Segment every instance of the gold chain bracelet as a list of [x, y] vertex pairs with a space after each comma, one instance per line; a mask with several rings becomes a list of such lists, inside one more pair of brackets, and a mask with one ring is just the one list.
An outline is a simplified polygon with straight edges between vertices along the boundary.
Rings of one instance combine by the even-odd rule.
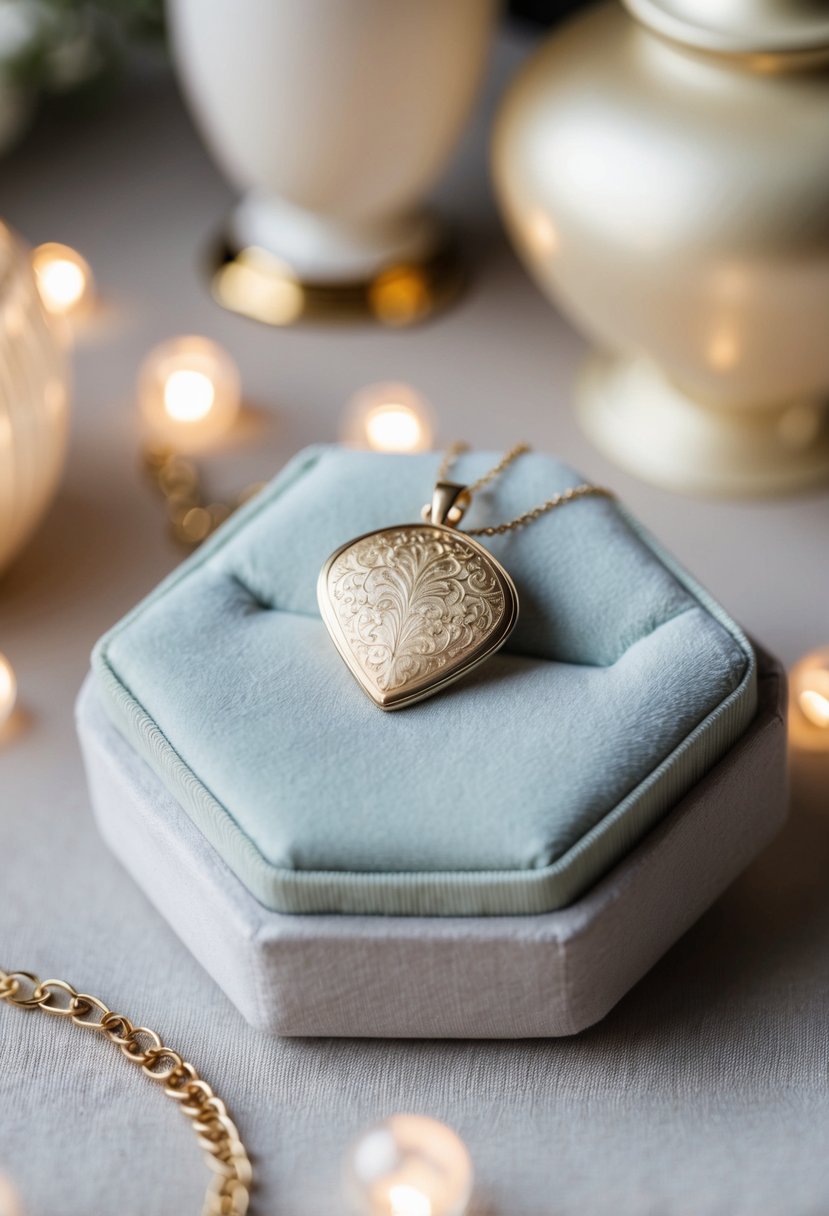
[[31, 973], [22, 971], [7, 972], [0, 968], [0, 1000], [25, 1010], [38, 1009], [47, 1014], [71, 1020], [74, 1025], [98, 1032], [118, 1046], [127, 1060], [140, 1066], [147, 1076], [164, 1086], [164, 1093], [178, 1102], [179, 1108], [191, 1121], [198, 1143], [206, 1154], [209, 1167], [216, 1175], [208, 1187], [202, 1216], [244, 1216], [248, 1208], [252, 1181], [252, 1169], [247, 1152], [222, 1100], [215, 1095], [211, 1087], [179, 1053], [164, 1045], [158, 1034], [144, 1027], [137, 1027], [125, 1016], [112, 1011], [98, 998], [78, 991], [65, 981], [52, 979], [43, 981]]

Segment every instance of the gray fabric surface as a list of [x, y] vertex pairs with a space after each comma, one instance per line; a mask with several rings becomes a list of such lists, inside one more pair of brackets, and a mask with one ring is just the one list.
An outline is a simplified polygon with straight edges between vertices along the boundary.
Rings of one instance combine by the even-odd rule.
[[[4, 910], [0, 949], [97, 990], [186, 1049], [228, 1100], [257, 1159], [262, 1183], [259, 1211], [287, 1216], [325, 1216], [338, 1209], [339, 1157], [357, 1131], [380, 1115], [402, 1109], [425, 1111], [452, 1122], [470, 1144], [477, 1172], [475, 1216], [701, 1216], [817, 1216], [829, 1206], [826, 1018], [829, 946], [829, 821], [801, 810], [775, 845], [602, 1024], [576, 1039], [505, 1044], [273, 1040], [250, 1030], [109, 857], [88, 824], [85, 807], [64, 805], [65, 818], [52, 826], [52, 844], [78, 885], [39, 891], [37, 918], [27, 900]], [[0, 1159], [22, 1184], [30, 1215], [117, 1211], [123, 1216], [196, 1212], [203, 1169], [179, 1114], [118, 1056], [54, 1023], [0, 1009]]]
[[[22, 711], [0, 749], [0, 961], [71, 979], [158, 1029], [201, 1067], [235, 1112], [261, 1175], [259, 1212], [268, 1216], [340, 1216], [339, 1157], [353, 1134], [385, 1113], [410, 1108], [448, 1119], [469, 1141], [477, 1172], [475, 1216], [822, 1216], [829, 1208], [829, 798], [829, 766], [797, 761], [795, 813], [781, 837], [600, 1026], [575, 1039], [513, 1044], [273, 1041], [249, 1029], [109, 854], [93, 826], [71, 711], [95, 639], [170, 570], [180, 555], [166, 539], [161, 512], [138, 468], [132, 394], [136, 366], [151, 343], [178, 332], [205, 332], [229, 345], [241, 362], [248, 400], [267, 410], [271, 428], [206, 465], [217, 495], [269, 474], [303, 444], [333, 438], [346, 397], [362, 385], [385, 378], [410, 379], [440, 412], [440, 442], [462, 437], [495, 449], [524, 437], [617, 489], [626, 503], [751, 632], [787, 661], [827, 639], [826, 494], [756, 505], [688, 501], [648, 488], [609, 467], [582, 439], [569, 405], [570, 386], [585, 347], [524, 277], [500, 234], [486, 192], [484, 125], [503, 82], [525, 47], [502, 46], [489, 98], [444, 187], [443, 197], [462, 218], [477, 270], [473, 291], [445, 320], [410, 333], [299, 331], [282, 335], [222, 314], [211, 302], [193, 267], [230, 200], [168, 85], [149, 86], [85, 128], [45, 129], [3, 165], [0, 213], [35, 240], [67, 239], [90, 257], [108, 301], [100, 328], [78, 349], [73, 446], [64, 490], [45, 528], [0, 587], [0, 643], [20, 676]], [[0, 1168], [13, 1172], [25, 1194], [28, 1216], [180, 1216], [198, 1212], [206, 1169], [177, 1111], [115, 1052], [50, 1021], [3, 1008], [0, 1012]]]

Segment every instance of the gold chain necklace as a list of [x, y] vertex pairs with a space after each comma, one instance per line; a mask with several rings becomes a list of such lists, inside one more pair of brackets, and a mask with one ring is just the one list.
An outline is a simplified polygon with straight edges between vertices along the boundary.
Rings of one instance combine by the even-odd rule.
[[324, 564], [318, 580], [317, 595], [322, 618], [340, 654], [359, 684], [378, 706], [387, 710], [402, 708], [435, 694], [486, 660], [504, 644], [518, 620], [518, 591], [506, 570], [473, 536], [496, 536], [529, 525], [542, 516], [573, 501], [590, 496], [614, 497], [608, 489], [588, 484], [576, 485], [503, 524], [457, 532], [457, 528], [475, 493], [502, 474], [507, 467], [531, 449], [525, 444], [516, 445], [490, 470], [467, 487], [445, 479], [465, 445], [456, 443], [447, 451], [440, 464], [431, 502], [422, 508], [423, 523], [403, 524], [367, 533], [338, 548]]
[[0, 1000], [24, 1010], [38, 1009], [47, 1014], [70, 1020], [75, 1025], [98, 1033], [119, 1047], [126, 1059], [139, 1066], [148, 1077], [164, 1086], [164, 1093], [178, 1102], [180, 1110], [190, 1119], [198, 1141], [214, 1174], [205, 1197], [202, 1216], [244, 1216], [249, 1206], [252, 1172], [248, 1155], [222, 1100], [215, 1095], [213, 1089], [179, 1053], [166, 1046], [155, 1032], [144, 1027], [135, 1027], [127, 1017], [112, 1011], [98, 998], [79, 992], [65, 981], [53, 979], [42, 981], [31, 972], [0, 970]]

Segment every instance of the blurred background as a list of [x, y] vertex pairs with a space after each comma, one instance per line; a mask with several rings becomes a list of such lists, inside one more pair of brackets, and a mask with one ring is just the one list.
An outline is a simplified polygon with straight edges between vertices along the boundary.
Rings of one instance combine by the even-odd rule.
[[[80, 122], [111, 99], [114, 91], [128, 86], [133, 76], [152, 59], [162, 59], [166, 53], [164, 0], [5, 0], [0, 5], [0, 149], [7, 151], [21, 141], [38, 118], [53, 119], [57, 109], [64, 115], [69, 107]], [[505, 19], [542, 29], [581, 5], [585, 0], [512, 0], [506, 7]]]

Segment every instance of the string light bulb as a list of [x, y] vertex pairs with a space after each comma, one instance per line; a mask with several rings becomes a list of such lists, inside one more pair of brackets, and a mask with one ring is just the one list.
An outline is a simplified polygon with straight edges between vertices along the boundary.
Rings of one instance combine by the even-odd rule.
[[11, 1181], [6, 1175], [0, 1174], [0, 1216], [23, 1216], [23, 1210], [18, 1193]]
[[226, 350], [208, 338], [190, 335], [168, 340], [150, 351], [140, 369], [138, 381], [138, 400], [145, 426], [153, 443], [167, 444], [177, 451], [197, 451], [214, 445], [231, 429], [237, 418], [241, 404], [241, 383], [237, 365]]
[[32, 263], [40, 295], [45, 308], [52, 314], [67, 317], [77, 316], [90, 302], [93, 292], [93, 278], [90, 266], [84, 257], [70, 246], [53, 241], [39, 246], [32, 252]]
[[346, 411], [343, 436], [346, 442], [379, 451], [402, 453], [429, 451], [432, 445], [434, 428], [431, 409], [425, 400], [410, 386], [394, 382], [369, 385], [356, 394], [349, 403]]
[[14, 710], [17, 698], [17, 681], [12, 667], [8, 659], [0, 652], [0, 728], [10, 719]]
[[472, 1189], [472, 1165], [467, 1149], [455, 1132], [439, 1121], [423, 1116], [398, 1114], [370, 1128], [354, 1145], [346, 1167], [346, 1182], [349, 1194], [363, 1216], [460, 1216], [467, 1211]]
[[790, 673], [790, 706], [789, 715], [790, 737], [795, 747], [809, 751], [829, 751], [829, 647], [808, 653], [795, 664]]

